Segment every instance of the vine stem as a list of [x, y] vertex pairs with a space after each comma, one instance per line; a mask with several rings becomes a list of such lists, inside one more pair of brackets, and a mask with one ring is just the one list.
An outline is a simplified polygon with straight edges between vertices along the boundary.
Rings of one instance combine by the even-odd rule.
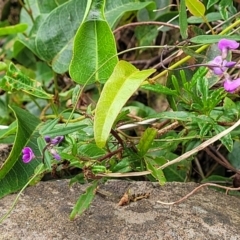
[[30, 7], [29, 1], [27, 0], [27, 2], [29, 9], [27, 8], [25, 4], [24, 4], [22, 0], [18, 0], [23, 9], [27, 12], [33, 23], [35, 22], [33, 21], [35, 21], [33, 17], [31, 8]]
[[229, 190], [236, 191], [240, 190], [240, 187], [236, 188], [227, 187], [220, 185], [212, 183], [207, 183], [203, 184], [197, 187], [189, 193], [180, 199], [176, 201], [172, 202], [169, 202], [157, 201], [157, 203], [160, 203], [164, 205], [172, 205], [177, 204], [185, 200], [192, 195], [201, 188], [208, 186], [211, 186], [221, 188], [226, 190], [229, 191]]
[[114, 34], [117, 33], [117, 32], [122, 30], [122, 29], [134, 26], [149, 25], [165, 26], [173, 28], [179, 29], [180, 27], [176, 25], [168, 23], [155, 21], [149, 21], [145, 22], [135, 22], [127, 24], [124, 25], [119, 27], [113, 31]]

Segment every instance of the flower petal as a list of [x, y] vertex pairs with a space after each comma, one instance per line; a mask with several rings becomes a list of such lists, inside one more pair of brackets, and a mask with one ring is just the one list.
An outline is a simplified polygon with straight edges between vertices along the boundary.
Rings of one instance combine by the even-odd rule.
[[29, 147], [25, 147], [22, 149], [22, 153], [25, 154], [26, 154], [32, 151], [33, 150]]
[[233, 92], [240, 86], [240, 78], [238, 78], [232, 81], [228, 79], [226, 79], [225, 83], [224, 81], [224, 86], [225, 90], [232, 93]]
[[224, 49], [237, 49], [239, 47], [239, 43], [234, 40], [225, 39], [221, 39], [218, 43], [218, 48], [222, 51]]
[[236, 64], [236, 62], [232, 61], [228, 62], [226, 62], [224, 66], [229, 67], [234, 67]]
[[23, 148], [22, 152], [23, 154], [22, 159], [24, 163], [28, 163], [29, 162], [33, 159], [35, 158], [35, 156], [31, 148], [30, 147], [26, 147], [24, 148]]
[[64, 138], [64, 136], [58, 136], [56, 137], [51, 140], [51, 144], [56, 145], [60, 143], [60, 141], [61, 143]]
[[223, 65], [226, 65], [227, 61], [222, 59], [222, 57], [220, 56], [218, 56], [214, 58], [209, 64], [210, 65], [209, 68], [213, 70], [213, 72], [217, 75], [219, 75], [224, 74], [222, 73], [228, 69]]
[[46, 143], [50, 143], [51, 141], [51, 137], [49, 136], [45, 136], [44, 139], [45, 139]]
[[60, 159], [61, 161], [61, 159], [60, 155], [56, 153], [57, 154], [53, 154], [53, 156], [55, 159], [59, 161]]

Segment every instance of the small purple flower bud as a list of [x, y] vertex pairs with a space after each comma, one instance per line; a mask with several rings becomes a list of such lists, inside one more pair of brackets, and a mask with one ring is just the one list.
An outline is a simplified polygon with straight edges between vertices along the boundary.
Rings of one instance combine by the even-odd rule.
[[60, 161], [61, 159], [60, 155], [56, 153], [57, 154], [53, 154], [53, 156], [56, 160]]
[[46, 142], [46, 143], [50, 143], [51, 141], [51, 140], [50, 136], [45, 136], [44, 138]]
[[234, 79], [236, 80], [231, 80], [227, 78], [224, 83], [224, 89], [229, 92], [232, 93], [240, 86], [240, 78]]
[[231, 67], [229, 68], [236, 66], [236, 62], [232, 61], [228, 62], [226, 62], [225, 65], [227, 67]]
[[61, 157], [60, 156], [55, 149], [51, 149], [50, 152], [55, 159], [59, 161], [60, 159], [61, 161]]
[[24, 149], [23, 147], [22, 154], [23, 154], [22, 159], [24, 163], [29, 163], [33, 158], [34, 160], [35, 156], [32, 149], [29, 147], [25, 147]]
[[227, 56], [228, 52], [228, 50], [234, 49], [237, 49], [239, 47], [239, 43], [234, 40], [225, 39], [221, 39], [218, 43], [218, 47], [221, 51], [222, 53], [222, 57], [224, 60]]
[[50, 143], [54, 146], [60, 143], [64, 138], [64, 136], [58, 136], [52, 139], [50, 136], [45, 136], [44, 138], [46, 142], [46, 143]]
[[60, 143], [60, 141], [61, 143], [64, 138], [63, 136], [58, 136], [52, 139], [51, 140], [51, 144], [56, 145]]

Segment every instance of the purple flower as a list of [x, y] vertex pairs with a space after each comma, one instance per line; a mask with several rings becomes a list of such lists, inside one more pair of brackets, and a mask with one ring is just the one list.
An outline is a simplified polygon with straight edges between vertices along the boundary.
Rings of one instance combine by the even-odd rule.
[[56, 160], [59, 160], [57, 161], [61, 160], [61, 157], [60, 156], [55, 149], [51, 149], [49, 150], [50, 152]]
[[231, 80], [228, 78], [227, 78], [224, 83], [224, 89], [229, 92], [232, 93], [240, 86], [240, 78], [234, 79], [236, 80]]
[[64, 137], [65, 136], [58, 136], [56, 137], [51, 140], [51, 144], [56, 145], [63, 141]]
[[58, 136], [52, 139], [51, 137], [47, 136], [44, 137], [44, 138], [47, 144], [48, 143], [49, 143], [53, 145], [54, 146], [58, 144], [63, 141], [64, 137], [65, 136]]
[[222, 53], [222, 57], [224, 60], [227, 56], [228, 52], [228, 50], [234, 49], [237, 49], [239, 47], [239, 43], [234, 40], [225, 39], [221, 39], [218, 43], [218, 47], [221, 51]]
[[61, 159], [60, 155], [56, 153], [57, 154], [53, 154], [53, 156], [56, 160], [60, 161]]
[[35, 156], [32, 149], [29, 147], [24, 147], [22, 151], [23, 157], [22, 155], [22, 159], [24, 163], [29, 163], [33, 158], [34, 160]]
[[49, 136], [45, 136], [44, 139], [45, 139], [46, 143], [50, 143], [51, 141], [51, 137]]
[[220, 56], [215, 57], [209, 64], [212, 66], [208, 67], [213, 70], [213, 71], [216, 75], [220, 75], [224, 73], [226, 71], [228, 67], [232, 67], [237, 63], [235, 62], [229, 62], [225, 60], [222, 60], [224, 59]]
[[44, 138], [47, 144], [48, 145], [44, 148], [47, 149], [49, 151], [56, 160], [61, 160], [61, 158], [59, 154], [57, 152], [53, 147], [57, 145], [61, 142], [63, 141], [64, 137], [65, 136], [57, 136], [54, 138], [49, 137], [51, 136], [45, 136]]

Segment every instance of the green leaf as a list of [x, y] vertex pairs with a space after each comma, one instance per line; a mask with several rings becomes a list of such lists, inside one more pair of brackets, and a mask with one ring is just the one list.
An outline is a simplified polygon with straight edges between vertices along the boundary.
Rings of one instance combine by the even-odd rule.
[[158, 180], [158, 181], [160, 185], [164, 185], [166, 183], [166, 179], [164, 173], [163, 174], [163, 170], [159, 169], [156, 169], [160, 166], [154, 161], [154, 159], [148, 157], [144, 157], [148, 171], [150, 171], [152, 176], [157, 180]]
[[[37, 50], [36, 43], [35, 41], [38, 30], [41, 25], [44, 21], [45, 20], [45, 16], [41, 15], [39, 15], [35, 20], [34, 24], [31, 29], [30, 27], [32, 24], [32, 23], [31, 19], [27, 21], [30, 21], [29, 26], [29, 30], [30, 28], [28, 35], [26, 36], [22, 34], [19, 34], [18, 37], [18, 41], [19, 41], [25, 46], [29, 49], [36, 55], [40, 58], [43, 58], [38, 54]], [[30, 16], [28, 15], [27, 15], [28, 17]]]
[[0, 28], [0, 36], [12, 34], [15, 34], [23, 32], [28, 28], [28, 25], [23, 23], [19, 23], [21, 24], [17, 24], [13, 26], [8, 26]]
[[164, 118], [168, 119], [172, 119], [182, 121], [192, 121], [192, 119], [196, 117], [195, 115], [189, 112], [181, 111], [176, 111], [174, 112], [164, 112], [152, 115], [151, 117], [155, 117], [160, 119], [164, 119]]
[[185, 160], [178, 163], [172, 164], [172, 165], [164, 169], [163, 171], [167, 181], [169, 182], [173, 181], [182, 182], [186, 181], [187, 177], [189, 176], [189, 172], [191, 168], [191, 161]]
[[40, 83], [30, 78], [24, 74], [18, 69], [16, 67], [13, 63], [10, 63], [9, 66], [8, 70], [6, 74], [3, 78], [0, 79], [0, 88], [1, 88], [6, 91], [11, 91], [15, 90], [22, 91], [30, 95], [34, 96], [38, 98], [48, 99], [52, 99], [53, 95], [47, 93], [41, 88]]
[[186, 0], [186, 5], [189, 10], [191, 13], [193, 15], [197, 17], [204, 17], [205, 11], [206, 10], [204, 4], [202, 3], [198, 0]]
[[98, 181], [93, 181], [90, 186], [86, 189], [85, 193], [80, 196], [73, 209], [70, 215], [70, 220], [74, 220], [77, 214], [80, 215], [86, 210], [87, 210], [93, 200], [95, 196], [96, 189], [98, 184]]
[[203, 58], [201, 59], [206, 58], [206, 56], [195, 52], [195, 51], [187, 47], [182, 47], [181, 50], [188, 55], [195, 58]]
[[68, 1], [69, 0], [37, 0], [38, 6], [41, 13], [49, 13], [55, 9], [55, 8], [64, 3]]
[[[190, 160], [185, 160], [178, 163], [176, 163], [171, 165], [163, 170], [163, 172], [165, 176], [167, 182], [177, 181], [178, 182], [182, 182], [186, 181], [186, 180], [189, 175], [189, 170], [190, 170], [192, 165]], [[178, 157], [179, 156], [173, 153], [168, 151], [161, 151], [155, 159], [154, 157], [154, 161], [155, 161], [157, 165], [161, 166], [167, 162], [172, 160]]]
[[42, 161], [35, 159], [27, 164], [23, 163], [21, 157], [22, 159], [22, 150], [26, 145], [34, 150], [35, 156], [40, 156], [40, 153], [37, 147], [36, 140], [38, 135], [35, 131], [38, 127], [40, 122], [39, 119], [25, 111], [13, 105], [12, 109], [17, 119], [17, 132], [13, 147], [11, 152], [0, 170], [0, 198], [8, 194], [16, 191], [22, 188], [27, 182], [34, 172], [34, 171], [37, 166]]
[[233, 145], [233, 149], [232, 150], [228, 155], [228, 159], [232, 166], [238, 170], [240, 169], [239, 153], [240, 149], [240, 143], [239, 141], [235, 141]]
[[112, 29], [115, 25], [116, 27], [117, 22], [125, 13], [135, 11], [142, 9], [146, 7], [150, 4], [153, 4], [153, 1], [150, 1], [142, 2], [138, 0], [120, 0], [116, 1], [110, 0], [106, 0], [105, 15], [108, 22]]
[[[206, 13], [206, 17], [205, 15], [207, 22], [212, 22], [221, 20], [222, 18], [221, 14], [218, 12], [212, 12], [207, 14]], [[198, 17], [192, 16], [187, 19], [188, 23], [193, 24], [198, 24], [203, 23], [205, 22], [203, 18], [202, 17]]]
[[145, 84], [147, 85], [142, 85], [141, 88], [147, 90], [161, 94], [171, 95], [175, 96], [177, 95], [177, 91], [175, 90], [173, 90], [167, 87], [160, 84]]
[[142, 136], [141, 137], [141, 138], [137, 147], [138, 147], [140, 156], [144, 156], [148, 151], [152, 144], [157, 134], [157, 130], [153, 128], [147, 128], [144, 132]]
[[220, 89], [214, 90], [212, 91], [210, 95], [207, 103], [208, 105], [208, 109], [212, 110], [214, 108], [222, 101], [227, 94], [227, 92], [222, 88], [218, 88]]
[[232, 185], [232, 181], [229, 177], [225, 177], [218, 175], [212, 175], [208, 177], [203, 179], [201, 182], [202, 183], [207, 183], [211, 182], [215, 183], [216, 182], [220, 182], [224, 183], [224, 182], [229, 184]]
[[17, 123], [15, 120], [14, 123], [13, 121], [7, 129], [1, 129], [0, 134], [0, 139], [3, 139], [9, 136], [10, 135], [14, 134], [15, 135], [17, 128]]
[[188, 36], [187, 29], [188, 25], [187, 20], [187, 16], [186, 5], [185, 0], [181, 0], [180, 2], [179, 19], [180, 32], [183, 39], [186, 39]]
[[233, 40], [240, 41], [240, 36], [238, 35], [234, 35], [228, 36], [230, 35], [198, 35], [198, 36], [191, 38], [190, 41], [194, 43], [201, 44], [208, 44], [215, 43], [224, 38], [227, 39]]
[[220, 1], [218, 0], [208, 0], [207, 3], [207, 9], [208, 9], [212, 6], [218, 2]]
[[72, 54], [73, 40], [77, 30], [79, 26], [83, 20], [85, 15], [85, 11], [88, 10], [89, 0], [71, 0], [56, 8], [50, 13], [40, 26], [38, 30], [35, 42], [37, 50], [38, 55], [44, 60], [48, 62], [52, 65], [53, 70], [58, 73], [63, 73], [67, 71], [71, 60]]
[[[233, 148], [233, 141], [230, 133], [228, 133], [228, 134], [221, 138], [220, 140], [222, 144], [226, 147], [229, 152], [231, 152]], [[218, 125], [214, 125], [213, 127], [216, 133], [217, 134], [218, 134], [225, 130], [226, 129], [222, 126]]]
[[221, 0], [218, 6], [218, 9], [222, 16], [225, 21], [227, 21], [232, 14], [236, 14], [237, 12], [236, 8], [233, 5], [233, 1], [231, 0]]
[[70, 64], [69, 71], [72, 79], [80, 84], [90, 84], [96, 82], [105, 83], [111, 74], [114, 68], [118, 61], [115, 40], [111, 30], [105, 18], [104, 13], [104, 0], [98, 1], [94, 0], [92, 3], [91, 8], [84, 22], [78, 30], [74, 41], [73, 56], [72, 60]]
[[223, 102], [223, 106], [224, 110], [229, 110], [236, 109], [236, 105], [235, 102], [230, 99], [231, 98], [225, 97]]
[[84, 128], [88, 126], [87, 125], [82, 123], [83, 122], [78, 122], [80, 123], [71, 124], [65, 125], [67, 124], [60, 124], [56, 125], [53, 129], [46, 131], [44, 131], [45, 134], [51, 137], [55, 137], [60, 135], [64, 135], [63, 136], [74, 132]]
[[3, 62], [0, 62], [0, 71], [4, 71], [7, 70], [7, 64]]
[[39, 124], [40, 123], [39, 119], [25, 111], [15, 106], [10, 107], [14, 112], [15, 116], [17, 119], [17, 132], [12, 151], [11, 152], [9, 156], [6, 160], [4, 164], [2, 166], [0, 172], [0, 179], [4, 178], [4, 177], [11, 169], [18, 160], [19, 156], [20, 155], [22, 150], [35, 130]]
[[116, 66], [112, 74], [109, 79], [106, 83], [103, 89], [97, 105], [95, 110], [94, 133], [96, 143], [100, 147], [104, 147], [105, 145], [113, 124], [123, 106], [132, 95], [140, 86], [145, 79], [156, 71], [152, 69], [140, 71], [133, 66], [129, 63], [124, 61], [120, 61]]
[[92, 158], [97, 158], [102, 156], [107, 153], [103, 150], [103, 149], [96, 146], [96, 144], [88, 143], [89, 144], [84, 144], [79, 147], [78, 150], [79, 153], [82, 157], [82, 155], [85, 156]]
[[212, 124], [199, 122], [198, 121], [198, 125], [200, 129], [199, 135], [202, 137], [206, 136], [212, 129]]
[[49, 131], [53, 129], [56, 124], [58, 123], [59, 119], [60, 118], [57, 118], [53, 120], [49, 120], [45, 122], [45, 123], [40, 126], [39, 133], [42, 135], [47, 135]]
[[200, 98], [204, 106], [207, 105], [209, 104], [207, 103], [209, 94], [208, 89], [209, 89], [208, 80], [204, 77], [198, 79], [196, 87], [198, 91], [198, 95]]
[[175, 76], [176, 75], [172, 75], [172, 80], [171, 78], [172, 82], [172, 83], [175, 89], [179, 95], [181, 94], [181, 90], [177, 79]]
[[136, 37], [139, 43], [138, 46], [147, 46], [151, 45], [158, 35], [158, 27], [156, 26], [137, 26], [135, 29], [134, 34]]
[[205, 76], [209, 70], [205, 67], [200, 67], [194, 74], [191, 80], [192, 81], [188, 81], [184, 83], [184, 90], [185, 90], [193, 96], [191, 97], [196, 97], [196, 86], [198, 79], [199, 79]]
[[111, 170], [113, 172], [125, 173], [128, 172], [132, 171], [132, 166], [133, 160], [131, 158], [127, 157], [126, 158], [122, 158], [121, 161], [116, 164], [115, 164]]

